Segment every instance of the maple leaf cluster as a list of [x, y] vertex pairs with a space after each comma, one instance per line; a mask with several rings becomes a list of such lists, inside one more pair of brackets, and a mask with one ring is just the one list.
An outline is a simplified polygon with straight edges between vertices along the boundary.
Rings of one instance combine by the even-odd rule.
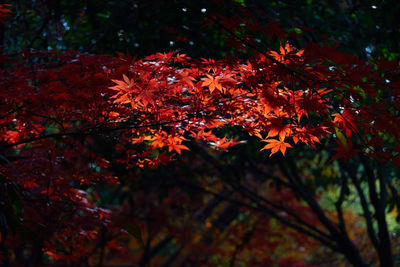
[[[346, 76], [325, 68], [322, 59], [312, 67], [306, 64], [308, 51], [297, 51], [286, 43], [279, 53], [271, 51], [257, 55], [245, 62], [230, 60], [197, 60], [176, 52], [154, 54], [141, 60], [132, 59], [129, 55], [118, 58], [85, 55], [72, 52], [61, 53], [24, 51], [19, 59], [8, 58], [10, 67], [1, 71], [2, 99], [0, 127], [3, 150], [9, 158], [15, 157], [15, 162], [1, 166], [2, 178], [16, 186], [24, 201], [16, 200], [24, 209], [20, 216], [28, 219], [37, 216], [46, 220], [47, 234], [93, 239], [97, 238], [99, 231], [91, 226], [100, 224], [110, 228], [107, 212], [94, 206], [84, 194], [78, 194], [74, 185], [89, 185], [102, 181], [114, 184], [119, 182], [108, 169], [109, 161], [91, 150], [96, 139], [113, 140], [117, 152], [127, 156], [115, 159], [126, 166], [157, 166], [173, 160], [174, 155], [190, 149], [190, 140], [198, 140], [222, 151], [245, 141], [231, 136], [218, 136], [216, 129], [236, 126], [267, 143], [261, 150], [271, 150], [270, 156], [279, 151], [283, 154], [299, 142], [316, 147], [322, 137], [335, 133], [338, 138], [338, 154], [334, 158], [352, 158], [361, 148], [355, 150], [351, 138], [362, 134], [361, 144], [365, 144], [364, 151], [372, 156], [398, 162], [399, 146], [395, 146], [390, 150], [367, 150], [371, 146], [375, 148], [393, 144], [399, 133], [397, 113], [389, 108], [388, 101], [398, 102], [398, 83], [384, 83], [376, 72], [366, 72], [364, 63], [343, 65], [342, 69], [349, 68]], [[47, 220], [51, 213], [54, 219], [79, 213], [88, 215], [80, 227], [76, 226], [76, 221], [66, 220], [62, 229], [57, 220]], [[372, 84], [379, 84], [391, 92], [393, 97], [384, 98], [375, 92], [375, 98], [364, 100], [365, 91], [373, 92]], [[68, 242], [58, 239], [52, 243], [46, 243], [46, 253], [60, 259], [64, 256], [55, 244]], [[45, 221], [22, 226], [39, 232]], [[88, 252], [83, 246], [74, 257], [64, 257], [74, 260]], [[358, 67], [364, 74], [348, 78]], [[301, 76], [287, 67], [287, 63], [293, 68], [302, 70]], [[339, 101], [339, 112], [332, 106], [333, 101]], [[80, 228], [86, 225], [85, 235]], [[39, 62], [32, 65], [32, 57]], [[368, 82], [364, 82], [364, 76], [368, 76]]]
[[[343, 136], [338, 145], [350, 142], [352, 137], [363, 135], [360, 145], [373, 157], [385, 155], [385, 159], [394, 160], [399, 152], [393, 146], [393, 153], [367, 149], [385, 141], [378, 136], [383, 132], [397, 138], [399, 125], [394, 112], [389, 109], [388, 101], [397, 101], [398, 97], [381, 99], [373, 85], [377, 84], [393, 92], [397, 92], [397, 82], [385, 83], [378, 72], [365, 67], [365, 61], [353, 59], [352, 63], [341, 63], [341, 53], [323, 50], [330, 61], [342, 65], [339, 72], [336, 67], [326, 66], [326, 58], [316, 60], [311, 47], [303, 50], [296, 50], [287, 43], [278, 52], [272, 51], [257, 55], [246, 62], [233, 61], [193, 60], [186, 56], [172, 53], [164, 54], [157, 54], [133, 63], [123, 80], [113, 80], [117, 85], [110, 88], [117, 93], [112, 96], [114, 103], [127, 109], [124, 114], [130, 113], [138, 119], [138, 114], [144, 114], [139, 120], [141, 125], [156, 125], [156, 129], [143, 128], [135, 130], [135, 141], [147, 141], [152, 148], [161, 149], [165, 147], [180, 154], [182, 149], [189, 149], [181, 143], [187, 141], [189, 137], [206, 141], [219, 147], [227, 143], [225, 137], [218, 137], [213, 134], [214, 129], [229, 126], [237, 126], [268, 143], [263, 149], [271, 149], [271, 155], [279, 151], [285, 154], [286, 149], [299, 142], [316, 147], [321, 138], [331, 133]], [[364, 103], [365, 96], [375, 95], [375, 100]], [[168, 126], [170, 130], [166, 131], [159, 125]], [[348, 149], [348, 156], [357, 154]], [[231, 140], [232, 144], [241, 142]], [[314, 66], [308, 63], [312, 60]]]
[[[400, 165], [400, 152], [399, 137], [400, 79], [394, 74], [399, 64], [382, 60], [367, 62], [338, 51], [335, 46], [311, 44], [303, 49], [297, 49], [286, 42], [277, 50], [259, 51], [245, 60], [235, 59], [194, 59], [176, 52], [158, 53], [139, 59], [120, 54], [118, 58], [102, 55], [90, 55], [74, 51], [65, 52], [24, 50], [16, 56], [3, 55], [5, 68], [0, 71], [0, 121], [1, 155], [0, 178], [5, 192], [10, 196], [7, 201], [7, 219], [14, 224], [14, 235], [1, 231], [1, 242], [14, 249], [24, 244], [24, 232], [38, 233], [39, 240], [47, 240], [40, 246], [44, 253], [57, 260], [75, 262], [88, 256], [97, 246], [85, 246], [85, 242], [102, 243], [102, 232], [122, 232], [128, 227], [114, 224], [112, 218], [121, 211], [96, 205], [98, 193], [81, 190], [104, 182], [112, 186], [120, 183], [115, 166], [129, 169], [135, 167], [156, 167], [169, 162], [192, 149], [193, 144], [204, 143], [217, 150], [226, 150], [247, 141], [226, 133], [223, 129], [235, 128], [266, 143], [260, 150], [269, 150], [271, 156], [279, 152], [284, 155], [288, 149], [300, 147], [299, 143], [316, 148], [324, 141], [334, 137], [338, 146], [331, 149], [339, 153], [330, 158], [349, 160], [360, 152], [380, 161], [385, 161]], [[98, 151], [98, 144], [111, 147], [112, 155], [104, 155]], [[5, 16], [5, 5], [0, 5], [0, 18]], [[118, 245], [110, 241], [107, 246], [118, 251]], [[29, 242], [34, 243], [37, 236], [30, 236]], [[287, 199], [292, 200], [296, 197], [288, 194]], [[156, 216], [164, 217], [161, 209]], [[230, 27], [229, 21], [223, 21], [225, 26]]]

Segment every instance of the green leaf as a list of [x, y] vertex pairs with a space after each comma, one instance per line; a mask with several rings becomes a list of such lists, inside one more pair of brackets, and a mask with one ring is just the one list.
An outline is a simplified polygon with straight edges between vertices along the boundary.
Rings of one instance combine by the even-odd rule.
[[298, 28], [294, 27], [296, 28], [291, 29], [298, 34], [302, 34], [302, 30], [299, 28]]
[[344, 136], [342, 132], [341, 133], [337, 127], [335, 127], [335, 133], [338, 138], [343, 145], [347, 150], [348, 147], [347, 140], [345, 136]]
[[246, 5], [245, 0], [234, 0], [234, 2], [235, 2], [245, 7], [246, 7]]

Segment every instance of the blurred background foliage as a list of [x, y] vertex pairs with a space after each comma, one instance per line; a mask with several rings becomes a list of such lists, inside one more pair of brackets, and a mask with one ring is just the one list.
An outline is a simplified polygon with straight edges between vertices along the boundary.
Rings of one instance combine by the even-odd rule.
[[[1, 30], [1, 43], [8, 49], [34, 48], [41, 49], [80, 50], [91, 53], [102, 53], [113, 54], [117, 51], [124, 52], [128, 51], [133, 55], [139, 57], [162, 51], [179, 50], [194, 57], [217, 58], [232, 53], [232, 48], [226, 45], [220, 28], [216, 25], [204, 26], [205, 19], [212, 14], [229, 17], [238, 16], [238, 7], [245, 6], [262, 23], [278, 22], [283, 29], [300, 35], [287, 34], [292, 44], [300, 47], [310, 41], [317, 42], [323, 41], [322, 36], [339, 41], [341, 45], [341, 49], [364, 58], [382, 56], [389, 59], [398, 57], [400, 50], [400, 20], [396, 19], [400, 8], [400, 2], [395, 0], [379, 1], [325, 0], [315, 1], [311, 0], [301, 1], [294, 0], [280, 1], [246, 0], [227, 1], [183, 0], [162, 1], [158, 0], [139, 1], [135, 0], [106, 0], [102, 1], [88, 0], [77, 1], [59, 0], [14, 0], [12, 4], [13, 16]], [[271, 39], [261, 37], [258, 46], [262, 49], [271, 46]], [[304, 32], [299, 26], [316, 30]]]

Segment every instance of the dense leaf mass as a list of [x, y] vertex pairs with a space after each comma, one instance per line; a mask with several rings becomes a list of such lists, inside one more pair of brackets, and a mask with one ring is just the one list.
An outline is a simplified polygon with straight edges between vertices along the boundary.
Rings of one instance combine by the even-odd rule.
[[[247, 56], [217, 59], [193, 58], [178, 51], [154, 54], [140, 59], [119, 52], [117, 57], [72, 51], [24, 49], [15, 53], [3, 50], [0, 74], [0, 194], [0, 259], [5, 263], [61, 264], [101, 265], [107, 261], [111, 264], [130, 262], [144, 266], [150, 262], [160, 264], [175, 260], [174, 253], [182, 253], [181, 262], [192, 262], [201, 266], [211, 265], [234, 266], [236, 261], [245, 266], [320, 266], [300, 253], [278, 258], [280, 250], [303, 249], [315, 248], [320, 244], [343, 255], [354, 266], [367, 266], [369, 262], [391, 267], [399, 245], [398, 238], [389, 232], [385, 204], [392, 213], [400, 208], [396, 173], [400, 164], [400, 82], [397, 61], [364, 59], [341, 52], [333, 42], [311, 43], [301, 49], [283, 39], [278, 49], [256, 49], [257, 35], [262, 32], [274, 38], [285, 39], [289, 34], [272, 21], [265, 27], [253, 17], [225, 18], [209, 15], [207, 25], [219, 24], [230, 43]], [[359, 213], [343, 205], [351, 194], [359, 198]], [[323, 194], [334, 194], [334, 208], [322, 208]], [[0, 21], [9, 15], [8, 4], [0, 6]], [[319, 170], [303, 159], [312, 154], [318, 163]], [[322, 249], [310, 257], [333, 256]], [[365, 226], [357, 227], [361, 218], [365, 219]], [[255, 161], [260, 152], [265, 162]], [[241, 34], [244, 23], [249, 33]], [[154, 177], [162, 177], [161, 181], [153, 182]]]

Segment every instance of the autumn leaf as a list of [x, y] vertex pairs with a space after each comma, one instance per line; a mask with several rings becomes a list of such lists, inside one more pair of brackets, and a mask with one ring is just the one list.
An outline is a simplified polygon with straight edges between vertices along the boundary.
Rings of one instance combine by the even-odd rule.
[[61, 256], [51, 251], [47, 250], [43, 252], [45, 253], [45, 254], [51, 257], [56, 260], [60, 258], [61, 258]]
[[217, 148], [221, 149], [225, 151], [230, 147], [235, 146], [235, 145], [243, 143], [243, 141], [238, 141], [235, 139], [233, 139], [227, 140], [226, 137], [223, 138], [217, 141], [216, 142], [214, 146], [216, 148]]
[[202, 86], [204, 87], [208, 87], [211, 93], [216, 89], [222, 92], [224, 91], [222, 86], [220, 83], [220, 81], [221, 77], [217, 77], [215, 78], [210, 75], [206, 74], [207, 77], [202, 78], [201, 80], [203, 81]]
[[356, 120], [357, 122], [356, 114], [349, 109], [345, 108], [341, 114], [337, 113], [333, 114], [334, 119], [333, 122], [337, 124], [340, 128], [340, 130], [344, 130], [347, 138], [351, 138], [350, 137], [352, 133], [357, 131]]
[[334, 150], [338, 153], [331, 158], [331, 162], [332, 161], [336, 159], [342, 158], [346, 160], [349, 160], [360, 152], [362, 152], [360, 150], [356, 149], [353, 148], [353, 143], [351, 139], [350, 137], [347, 141], [348, 142], [343, 143], [340, 139], [337, 139], [336, 141], [339, 146], [332, 149]]
[[140, 93], [136, 95], [135, 100], [135, 102], [140, 103], [143, 107], [147, 107], [148, 105], [153, 106], [155, 105], [155, 101], [156, 97], [155, 95], [150, 89], [146, 88], [144, 89], [142, 89]]
[[270, 156], [271, 156], [276, 153], [276, 152], [281, 151], [282, 154], [285, 155], [286, 149], [287, 148], [291, 148], [292, 146], [288, 143], [286, 143], [282, 140], [270, 139], [266, 139], [261, 141], [269, 143], [260, 150], [271, 149], [271, 153]]
[[194, 139], [208, 141], [215, 142], [217, 139], [217, 137], [213, 134], [211, 130], [207, 132], [208, 131], [202, 130], [197, 132], [192, 131], [191, 134], [191, 135]]
[[180, 63], [190, 60], [190, 56], [189, 58], [186, 54], [176, 54], [176, 56], [174, 60], [176, 62], [180, 62]]
[[180, 73], [180, 75], [182, 79], [185, 83], [191, 87], [193, 87], [193, 81], [195, 80], [192, 76], [191, 77], [189, 72], [184, 71]]
[[128, 78], [124, 73], [123, 76], [123, 81], [119, 80], [112, 79], [113, 82], [117, 84], [117, 85], [108, 88], [118, 91], [122, 91], [126, 92], [130, 90], [127, 90], [132, 87], [134, 85], [134, 81], [133, 80]]
[[267, 139], [268, 137], [272, 137], [279, 136], [280, 141], [281, 140], [284, 140], [286, 136], [287, 136], [291, 133], [290, 124], [283, 124], [281, 118], [280, 118], [272, 121], [271, 125], [267, 128], [269, 129]]
[[166, 146], [168, 146], [168, 151], [170, 152], [173, 150], [177, 152], [179, 154], [181, 154], [181, 150], [191, 150], [186, 146], [181, 144], [182, 140], [182, 138], [178, 136], [171, 136], [173, 137], [169, 137], [165, 142]]

